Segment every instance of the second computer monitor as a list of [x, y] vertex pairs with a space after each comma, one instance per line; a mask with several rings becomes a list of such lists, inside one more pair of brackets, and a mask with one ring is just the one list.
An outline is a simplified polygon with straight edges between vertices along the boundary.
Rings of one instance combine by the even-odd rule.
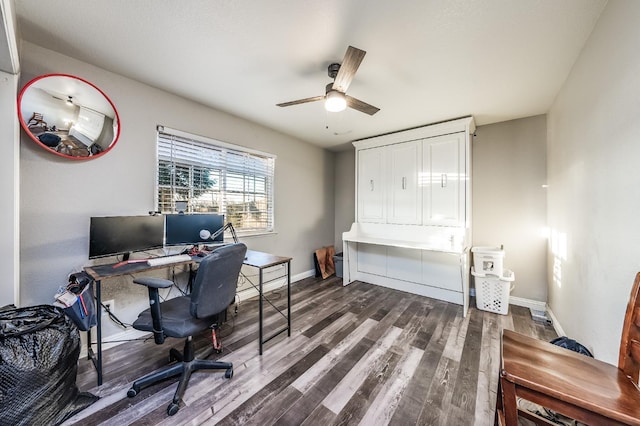
[[224, 232], [212, 239], [209, 237], [224, 226], [224, 215], [216, 214], [171, 214], [165, 216], [165, 245], [205, 244], [209, 244], [217, 242], [223, 242], [224, 238]]

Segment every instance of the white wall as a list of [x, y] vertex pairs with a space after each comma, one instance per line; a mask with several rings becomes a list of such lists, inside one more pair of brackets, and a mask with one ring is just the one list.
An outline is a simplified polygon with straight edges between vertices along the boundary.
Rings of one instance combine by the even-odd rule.
[[552, 252], [549, 262], [549, 304], [568, 336], [592, 348], [596, 357], [617, 364], [620, 333], [630, 289], [636, 272], [640, 270], [640, 229], [638, 225], [640, 174], [638, 167], [640, 156], [640, 59], [638, 53], [640, 2], [633, 0], [610, 0], [548, 114], [548, 223], [555, 237], [551, 245]]
[[542, 186], [546, 181], [546, 117], [543, 115], [478, 127], [472, 143], [472, 212], [473, 246], [504, 246], [505, 253], [504, 266], [515, 273], [515, 287], [510, 296], [545, 302], [547, 299], [546, 250], [547, 250], [546, 227], [546, 190]]
[[3, 200], [0, 212], [0, 261], [0, 271], [2, 271], [2, 279], [0, 283], [0, 306], [19, 303], [19, 251], [17, 250], [19, 239], [19, 128], [17, 116], [17, 106], [16, 101], [19, 76], [0, 72], [0, 140], [2, 144], [2, 154], [0, 158], [0, 194]]
[[[55, 72], [76, 75], [94, 83], [106, 93], [118, 108], [121, 120], [121, 136], [113, 150], [101, 157], [88, 161], [71, 161], [46, 152], [23, 134], [20, 157], [22, 194], [20, 210], [21, 226], [21, 291], [23, 304], [50, 303], [57, 287], [65, 283], [68, 274], [81, 268], [88, 263], [88, 242], [89, 220], [91, 216], [144, 214], [155, 209], [154, 202], [156, 163], [156, 125], [162, 125], [267, 152], [277, 155], [275, 183], [276, 234], [242, 239], [250, 248], [292, 257], [292, 275], [305, 274], [313, 270], [312, 252], [318, 247], [332, 244], [334, 227], [333, 154], [312, 145], [236, 117], [203, 106], [23, 41], [21, 56], [23, 72], [21, 85], [38, 75]], [[126, 278], [103, 284], [106, 295], [102, 299], [116, 298], [116, 305], [132, 311], [147, 303], [143, 288], [137, 289]], [[141, 302], [130, 306], [132, 293], [141, 295]]]
[[0, 0], [0, 139], [3, 148], [0, 160], [0, 195], [3, 201], [0, 216], [0, 269], [3, 273], [3, 278], [0, 284], [0, 307], [12, 304], [19, 304], [19, 189], [19, 129], [16, 100], [18, 88], [20, 68], [15, 32], [15, 16], [13, 0]]

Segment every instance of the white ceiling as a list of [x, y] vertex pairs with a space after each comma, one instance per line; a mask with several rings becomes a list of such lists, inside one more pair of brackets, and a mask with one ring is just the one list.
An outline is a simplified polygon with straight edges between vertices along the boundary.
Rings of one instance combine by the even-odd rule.
[[[472, 114], [480, 125], [545, 113], [552, 103], [604, 7], [607, 0], [159, 0], [15, 0], [19, 38], [252, 121], [329, 149], [339, 149], [352, 140]], [[340, 113], [326, 113], [320, 101], [280, 109], [277, 103], [324, 94], [325, 85], [331, 81], [326, 72], [329, 63], [340, 62], [349, 44], [366, 51], [366, 55], [347, 93], [382, 110], [373, 117], [351, 109]]]

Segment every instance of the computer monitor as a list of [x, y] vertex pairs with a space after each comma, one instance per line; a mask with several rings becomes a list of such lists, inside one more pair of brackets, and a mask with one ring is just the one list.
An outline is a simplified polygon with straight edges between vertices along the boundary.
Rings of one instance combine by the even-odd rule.
[[160, 215], [148, 215], [144, 216], [123, 216], [91, 217], [90, 224], [89, 258], [96, 258], [123, 254], [126, 261], [131, 252], [148, 250], [163, 247], [164, 227], [164, 217]]
[[220, 243], [224, 241], [224, 235], [222, 232], [213, 240], [208, 236], [213, 234], [224, 226], [224, 215], [218, 214], [171, 214], [165, 216], [165, 245], [169, 246], [190, 244], [194, 245], [201, 244], [211, 244], [216, 242]]

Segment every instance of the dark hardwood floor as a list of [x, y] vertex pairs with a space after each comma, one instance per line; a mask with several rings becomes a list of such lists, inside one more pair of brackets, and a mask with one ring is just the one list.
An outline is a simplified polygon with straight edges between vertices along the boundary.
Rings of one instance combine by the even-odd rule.
[[[292, 334], [279, 336], [267, 344], [263, 356], [258, 356], [257, 327], [257, 300], [240, 303], [237, 314], [220, 329], [224, 347], [223, 353], [208, 359], [220, 358], [234, 363], [234, 377], [228, 381], [221, 372], [197, 372], [193, 375], [177, 414], [168, 418], [166, 410], [175, 390], [175, 379], [142, 390], [134, 399], [125, 396], [133, 380], [166, 364], [170, 346], [182, 349], [182, 341], [170, 339], [163, 345], [155, 345], [152, 340], [130, 342], [105, 351], [104, 385], [96, 387], [96, 374], [86, 359], [79, 360], [78, 388], [102, 397], [95, 403], [69, 420], [65, 424], [146, 425], [342, 425], [351, 424], [374, 425], [493, 425], [498, 373], [500, 332], [506, 328], [549, 341], [556, 336], [553, 327], [532, 321], [528, 309], [512, 305], [505, 316], [477, 310], [473, 298], [468, 315], [463, 319], [461, 306], [358, 282], [342, 288], [341, 280], [334, 277], [326, 280], [311, 278], [292, 284]], [[265, 308], [267, 330], [277, 330], [286, 321], [271, 308]], [[286, 290], [270, 294], [277, 306], [285, 306]], [[204, 350], [208, 344], [208, 334], [197, 337], [198, 348]]]

